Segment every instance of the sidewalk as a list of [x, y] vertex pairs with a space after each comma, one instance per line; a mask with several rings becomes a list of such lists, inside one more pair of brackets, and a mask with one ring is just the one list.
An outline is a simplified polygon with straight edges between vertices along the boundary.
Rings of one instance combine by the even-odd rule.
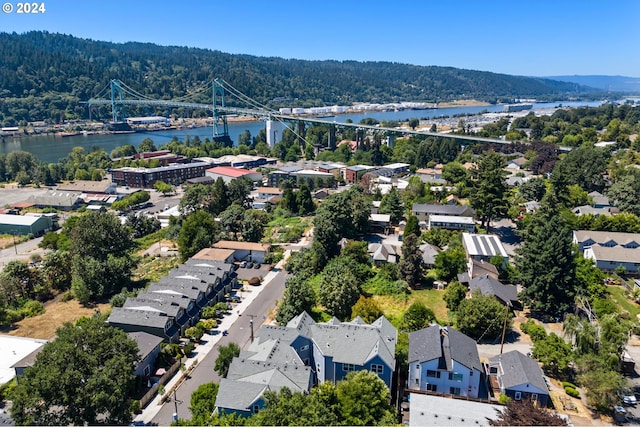
[[174, 389], [177, 389], [185, 378], [187, 373], [209, 353], [222, 337], [221, 331], [229, 329], [251, 303], [284, 267], [286, 260], [289, 256], [291, 252], [287, 251], [283, 259], [270, 271], [266, 274], [261, 285], [256, 287], [251, 287], [251, 292], [242, 292], [241, 302], [236, 305], [229, 315], [226, 315], [219, 323], [217, 329], [220, 332], [214, 335], [207, 334], [203, 337], [206, 343], [202, 345], [198, 345], [195, 349], [197, 356], [187, 359], [185, 363], [185, 370], [177, 372], [175, 376], [165, 384], [165, 391], [164, 395], [157, 394], [142, 411], [143, 412], [134, 418], [134, 422], [139, 422], [150, 423], [158, 413], [163, 405], [162, 400], [164, 396], [171, 396]]

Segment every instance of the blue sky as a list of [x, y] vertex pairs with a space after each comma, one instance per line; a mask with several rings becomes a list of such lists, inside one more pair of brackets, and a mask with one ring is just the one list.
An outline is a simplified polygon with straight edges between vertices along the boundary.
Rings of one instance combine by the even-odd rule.
[[118, 42], [136, 41], [160, 44], [207, 48], [233, 53], [315, 60], [389, 61], [419, 65], [436, 65], [530, 76], [604, 74], [640, 77], [640, 0], [309, 0], [44, 0], [46, 13], [38, 15], [20, 15], [16, 13], [17, 0], [0, 0], [15, 6], [12, 13], [0, 13], [0, 31], [20, 33], [31, 30], [44, 30], [99, 40]]

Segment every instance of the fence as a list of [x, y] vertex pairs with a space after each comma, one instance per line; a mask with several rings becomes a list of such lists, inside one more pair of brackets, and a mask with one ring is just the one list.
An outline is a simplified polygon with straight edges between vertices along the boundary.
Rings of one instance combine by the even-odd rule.
[[172, 378], [175, 373], [180, 367], [181, 364], [180, 361], [176, 361], [159, 379], [159, 381], [153, 385], [151, 389], [141, 397], [140, 402], [140, 408], [144, 408], [155, 396], [158, 390], [160, 385], [164, 385]]

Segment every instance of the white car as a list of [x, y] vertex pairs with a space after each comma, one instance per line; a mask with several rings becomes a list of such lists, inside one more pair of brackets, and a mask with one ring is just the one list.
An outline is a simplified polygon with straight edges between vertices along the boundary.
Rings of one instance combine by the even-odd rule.
[[624, 395], [623, 398], [623, 402], [627, 405], [635, 405], [637, 402], [636, 396], [632, 394], [628, 395]]

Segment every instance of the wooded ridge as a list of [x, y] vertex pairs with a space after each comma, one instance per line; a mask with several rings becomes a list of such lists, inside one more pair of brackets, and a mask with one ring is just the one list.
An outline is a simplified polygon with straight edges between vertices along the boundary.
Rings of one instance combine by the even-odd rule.
[[[118, 78], [137, 91], [155, 98], [172, 99], [184, 96], [216, 77], [222, 78], [251, 98], [275, 108], [282, 106], [350, 105], [354, 102], [369, 102], [380, 103], [406, 101], [440, 102], [456, 99], [477, 99], [490, 102], [509, 102], [516, 98], [558, 99], [569, 94], [576, 96], [597, 90], [576, 84], [545, 79], [435, 66], [420, 66], [388, 62], [314, 61], [232, 54], [213, 50], [132, 42], [122, 44], [84, 39], [63, 34], [34, 31], [21, 34], [0, 32], [0, 123], [40, 120], [59, 120], [63, 111], [65, 118], [83, 117], [87, 111], [77, 103], [95, 96], [106, 87], [110, 79]], [[207, 102], [211, 94], [203, 92], [200, 101]]]

